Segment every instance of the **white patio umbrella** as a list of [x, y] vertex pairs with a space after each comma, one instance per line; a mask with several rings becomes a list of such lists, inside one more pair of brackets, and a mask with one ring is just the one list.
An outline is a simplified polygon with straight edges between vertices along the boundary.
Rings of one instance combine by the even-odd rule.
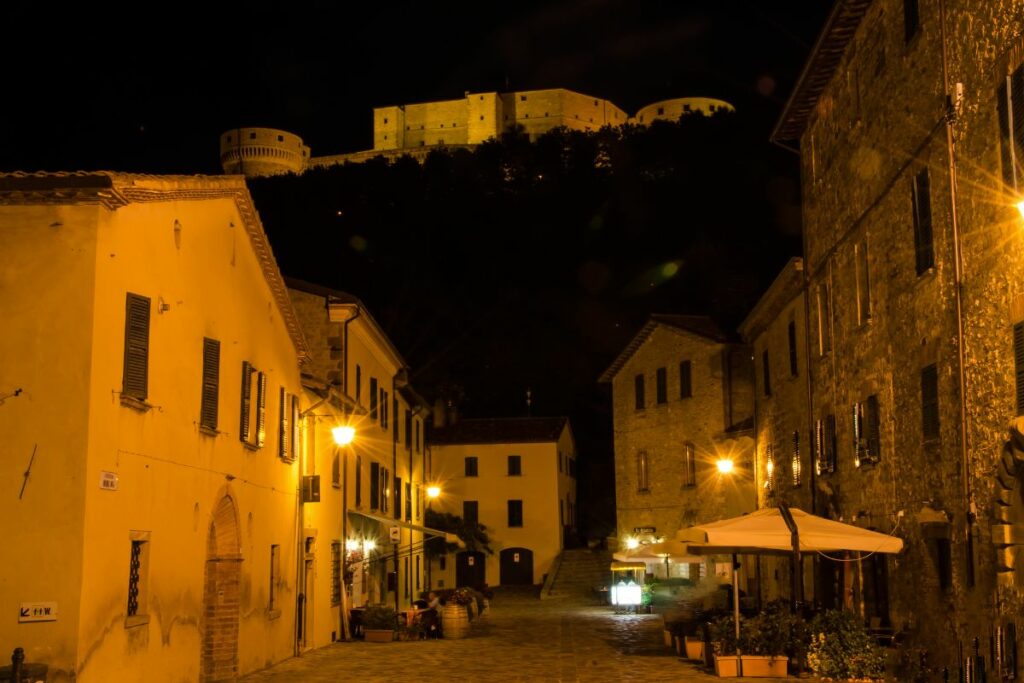
[[804, 552], [822, 552], [899, 553], [903, 547], [903, 541], [899, 538], [816, 516], [782, 503], [778, 508], [766, 508], [741, 516], [694, 526], [679, 530], [676, 535], [677, 540], [686, 544], [689, 552], [696, 555], [733, 554], [733, 594], [735, 626], [737, 641], [739, 637], [739, 596], [736, 554], [778, 554], [791, 555], [795, 562], [792, 578], [792, 604], [794, 608], [799, 584], [800, 555]]

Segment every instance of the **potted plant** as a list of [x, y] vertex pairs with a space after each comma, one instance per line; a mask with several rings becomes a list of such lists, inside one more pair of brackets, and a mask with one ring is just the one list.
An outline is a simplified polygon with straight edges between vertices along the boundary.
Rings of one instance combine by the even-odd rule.
[[394, 639], [394, 635], [397, 624], [397, 615], [394, 609], [388, 605], [377, 604], [368, 606], [365, 610], [363, 616], [363, 625], [365, 641], [370, 642], [390, 642]]
[[782, 603], [776, 602], [769, 604], [757, 617], [747, 620], [743, 626], [741, 655], [742, 675], [749, 677], [787, 677], [788, 653], [791, 643], [793, 618]]
[[815, 676], [834, 679], [882, 679], [886, 665], [884, 653], [867, 631], [854, 613], [842, 610], [830, 610], [820, 613], [813, 621], [811, 627], [812, 634], [807, 656], [808, 663]]
[[732, 615], [725, 615], [717, 619], [712, 623], [711, 630], [716, 675], [720, 677], [739, 677], [739, 663], [738, 644], [735, 632], [735, 623]]

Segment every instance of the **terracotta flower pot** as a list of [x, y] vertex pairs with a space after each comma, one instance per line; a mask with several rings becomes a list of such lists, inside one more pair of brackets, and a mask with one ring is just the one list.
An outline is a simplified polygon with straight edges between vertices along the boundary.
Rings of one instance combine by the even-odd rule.
[[387, 630], [365, 629], [364, 632], [364, 638], [366, 642], [392, 642], [394, 639], [394, 630]]
[[739, 673], [739, 657], [735, 655], [715, 655], [715, 668], [716, 674], [720, 677], [738, 677]]
[[774, 657], [764, 656], [741, 655], [743, 677], [774, 677], [785, 678], [787, 674], [788, 657], [784, 656], [778, 656]]

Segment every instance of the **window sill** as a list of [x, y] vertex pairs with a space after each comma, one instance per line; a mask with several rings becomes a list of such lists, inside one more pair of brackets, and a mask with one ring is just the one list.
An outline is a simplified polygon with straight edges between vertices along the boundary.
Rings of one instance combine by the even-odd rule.
[[148, 624], [150, 620], [150, 615], [146, 614], [127, 616], [124, 623], [124, 628], [129, 629]]
[[268, 620], [275, 620], [281, 617], [282, 611], [278, 609], [270, 609], [268, 612]]
[[221, 432], [215, 429], [206, 426], [200, 425], [199, 429], [199, 433], [208, 436], [215, 437], [219, 436]]
[[122, 406], [127, 407], [142, 413], [145, 413], [152, 409], [152, 405], [144, 400], [123, 394], [120, 394], [120, 401]]
[[241, 441], [242, 444], [246, 449], [254, 452], [260, 450], [261, 447], [259, 445], [245, 441]]
[[638, 495], [650, 495], [651, 491], [650, 489], [638, 489], [637, 492]]

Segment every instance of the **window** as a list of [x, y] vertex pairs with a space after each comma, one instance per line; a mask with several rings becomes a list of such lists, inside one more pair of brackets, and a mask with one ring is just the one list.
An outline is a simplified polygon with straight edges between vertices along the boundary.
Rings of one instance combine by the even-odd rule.
[[792, 437], [792, 461], [791, 466], [793, 487], [799, 487], [802, 483], [802, 465], [800, 451], [800, 440], [798, 431], [794, 431]]
[[1015, 191], [1024, 185], [1024, 178], [1021, 173], [1021, 164], [1024, 160], [1024, 66], [1020, 66], [1011, 75], [1007, 75], [997, 90], [997, 107], [999, 124], [1002, 173], [1003, 181], [1008, 188]]
[[412, 486], [411, 482], [407, 482], [405, 486], [405, 515], [406, 521], [412, 521]]
[[200, 416], [200, 428], [216, 433], [218, 418], [219, 378], [220, 342], [214, 339], [204, 338], [203, 345], [202, 376], [202, 382]]
[[767, 348], [762, 353], [763, 392], [764, 396], [772, 396], [770, 376], [769, 356]]
[[[410, 451], [412, 447], [412, 412], [407, 408], [404, 413], [405, 448]], [[397, 423], [396, 425], [396, 431], [397, 429]]]
[[680, 363], [680, 398], [683, 399], [692, 397], [692, 365], [690, 360], [685, 360]]
[[268, 609], [272, 612], [276, 610], [277, 606], [276, 602], [277, 598], [276, 588], [280, 577], [280, 546], [276, 544], [271, 545], [270, 559], [269, 594]]
[[867, 241], [863, 240], [855, 246], [855, 274], [857, 301], [857, 324], [862, 325], [870, 321], [871, 317], [870, 290], [869, 268], [867, 250]]
[[684, 486], [691, 487], [696, 486], [696, 472], [695, 449], [694, 444], [688, 442], [684, 444]]
[[465, 456], [464, 471], [464, 476], [469, 477], [474, 477], [478, 476], [478, 458], [475, 456]]
[[128, 293], [126, 299], [126, 307], [122, 397], [143, 401], [148, 397], [148, 358], [150, 315], [151, 302], [149, 298], [134, 294]]
[[387, 512], [389, 508], [391, 491], [389, 487], [390, 481], [390, 473], [388, 469], [381, 467], [380, 470], [380, 508], [382, 512]]
[[561, 451], [558, 451], [557, 455], [558, 461], [558, 468], [560, 473], [563, 472], [563, 455]]
[[[138, 617], [147, 613], [149, 552], [149, 532], [131, 532], [128, 597], [126, 615], [129, 619], [133, 617]], [[138, 623], [145, 623], [141, 619]], [[131, 622], [126, 625], [133, 625]]]
[[508, 476], [521, 476], [522, 472], [521, 467], [521, 455], [508, 455]]
[[916, 271], [919, 276], [934, 267], [934, 258], [931, 209], [930, 202], [930, 183], [928, 169], [924, 168], [914, 178], [912, 184], [912, 201], [916, 262]]
[[641, 493], [649, 492], [649, 470], [648, 455], [646, 451], [642, 450], [637, 453], [637, 490]]
[[796, 331], [795, 321], [790, 321], [787, 328], [788, 338], [789, 358], [789, 362], [791, 377], [798, 377], [798, 357]]
[[394, 494], [395, 498], [394, 513], [394, 519], [401, 519], [402, 515], [402, 496], [403, 490], [402, 483], [402, 479], [396, 476], [394, 484], [395, 488]]
[[298, 400], [296, 396], [288, 393], [285, 388], [281, 387], [279, 393], [279, 457], [286, 462], [293, 462], [295, 458], [295, 452], [298, 442], [298, 429], [299, 425], [298, 406]]
[[[256, 370], [248, 361], [243, 361], [241, 375], [241, 395], [239, 439], [247, 445], [255, 447], [262, 447], [265, 442], [265, 421], [266, 387], [267, 379], [265, 374]], [[252, 402], [253, 384], [256, 388], [256, 401]], [[253, 430], [253, 421], [255, 421], [255, 430]]]
[[864, 416], [865, 422], [866, 452], [866, 457], [871, 463], [879, 462], [881, 458], [880, 425], [880, 413], [877, 395], [871, 395], [866, 399]]
[[918, 0], [903, 0], [904, 18], [904, 32], [905, 42], [909, 43], [919, 31], [920, 26], [919, 7]]
[[1013, 326], [1013, 348], [1015, 367], [1016, 415], [1024, 415], [1024, 322], [1019, 322]]
[[523, 527], [523, 500], [508, 500], [508, 527]]
[[380, 425], [382, 429], [386, 429], [388, 425], [388, 393], [383, 388], [379, 388], [379, 399], [380, 407], [379, 405]]
[[818, 285], [816, 295], [818, 326], [819, 355], [824, 355], [830, 353], [832, 346], [831, 313], [830, 300], [831, 293], [828, 279]]
[[393, 415], [393, 440], [397, 443], [400, 439], [399, 419], [400, 411], [399, 403], [396, 396], [392, 401], [391, 405], [392, 409], [389, 415]]
[[358, 405], [361, 401], [361, 385], [362, 379], [361, 368], [357, 363], [355, 370], [355, 400]]
[[332, 461], [332, 472], [331, 476], [332, 486], [335, 488], [340, 488], [341, 484], [341, 463], [340, 456], [336, 448]]
[[921, 370], [921, 400], [923, 436], [925, 441], [933, 441], [938, 439], [940, 434], [940, 422], [938, 392], [938, 380], [937, 367], [934, 363]]
[[331, 546], [331, 602], [332, 606], [340, 605], [341, 600], [341, 541], [332, 541]]
[[415, 559], [415, 587], [418, 592], [421, 588], [421, 556], [416, 554]]
[[816, 469], [818, 474], [835, 472], [836, 466], [836, 427], [834, 415], [827, 415], [824, 420], [817, 420], [815, 426], [815, 449]]
[[361, 506], [361, 490], [362, 468], [362, 460], [361, 456], [356, 456], [355, 475], [355, 504], [357, 508]]
[[378, 420], [378, 394], [377, 379], [371, 376], [369, 386], [369, 393], [370, 407], [369, 416], [371, 420]]
[[667, 375], [666, 368], [662, 367], [656, 370], [656, 400], [658, 404], [663, 404], [667, 402]]
[[370, 495], [370, 508], [371, 510], [380, 508], [381, 489], [380, 485], [381, 481], [381, 469], [378, 463], [371, 461], [369, 471]]
[[636, 409], [644, 409], [645, 405], [645, 399], [644, 374], [637, 374], [634, 381], [635, 387], [635, 405]]
[[414, 420], [415, 442], [415, 451], [418, 452], [421, 450], [420, 442], [421, 428], [421, 422], [418, 420]]
[[773, 443], [767, 443], [765, 450], [765, 458], [766, 476], [764, 484], [766, 491], [770, 493], [775, 490], [775, 481], [774, 476], [775, 472], [774, 453]]
[[473, 501], [467, 500], [463, 502], [463, 519], [465, 523], [479, 524], [479, 505], [478, 501]]

